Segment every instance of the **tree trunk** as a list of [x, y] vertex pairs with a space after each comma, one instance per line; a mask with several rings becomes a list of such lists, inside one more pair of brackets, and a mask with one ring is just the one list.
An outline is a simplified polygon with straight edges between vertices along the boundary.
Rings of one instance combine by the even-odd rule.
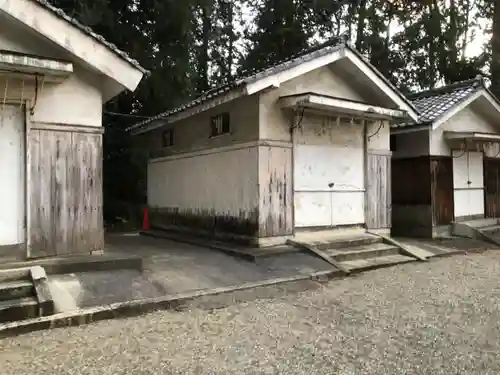
[[356, 48], [359, 52], [363, 52], [363, 50], [365, 43], [364, 37], [365, 35], [363, 31], [364, 30], [364, 26], [366, 15], [366, 0], [359, 0], [358, 5], [358, 17], [356, 35]]
[[199, 70], [200, 78], [198, 90], [200, 92], [206, 91], [209, 87], [209, 49], [211, 29], [211, 6], [208, 2], [202, 6], [202, 44], [199, 63], [200, 71]]
[[491, 74], [492, 78], [492, 84], [491, 89], [494, 94], [498, 97], [500, 97], [500, 0], [496, 0], [494, 6], [493, 23], [492, 46]]

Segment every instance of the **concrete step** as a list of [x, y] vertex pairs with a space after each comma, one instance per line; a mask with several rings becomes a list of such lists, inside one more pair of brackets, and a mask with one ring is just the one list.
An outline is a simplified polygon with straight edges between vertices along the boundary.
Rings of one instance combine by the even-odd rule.
[[27, 297], [23, 298], [15, 299], [4, 301], [0, 301], [0, 323], [16, 321], [37, 317], [38, 315], [38, 300], [34, 297]]
[[414, 258], [398, 254], [390, 255], [384, 256], [365, 259], [358, 259], [346, 261], [342, 262], [342, 265], [352, 272], [360, 272], [378, 268], [387, 267], [395, 265], [400, 264], [416, 261], [416, 259]]
[[461, 222], [462, 223], [467, 225], [471, 227], [478, 228], [490, 226], [493, 226], [499, 224], [499, 223], [498, 219], [494, 218], [485, 218], [483, 219], [478, 219]]
[[330, 249], [324, 250], [328, 255], [337, 261], [341, 262], [360, 259], [365, 259], [384, 256], [399, 254], [401, 250], [397, 247], [392, 245], [381, 243], [370, 243], [372, 244], [338, 249]]
[[318, 241], [312, 241], [308, 243], [323, 251], [328, 250], [341, 249], [364, 246], [379, 243], [383, 243], [383, 239], [379, 237], [366, 234], [366, 235], [347, 236], [337, 237], [323, 238]]
[[500, 233], [500, 225], [493, 225], [489, 226], [478, 228], [481, 232], [484, 232], [491, 235], [495, 235], [499, 233]]
[[16, 281], [12, 281], [0, 283], [0, 301], [5, 301], [22, 298], [28, 297], [32, 297], [34, 295], [33, 282], [26, 280], [18, 280]]

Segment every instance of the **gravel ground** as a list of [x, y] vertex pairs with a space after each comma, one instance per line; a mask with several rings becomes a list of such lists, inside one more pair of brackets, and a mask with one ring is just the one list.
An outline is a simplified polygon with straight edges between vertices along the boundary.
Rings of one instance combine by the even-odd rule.
[[295, 295], [243, 303], [219, 310], [205, 311], [159, 312], [132, 319], [107, 321], [80, 327], [39, 332], [0, 341], [1, 375], [76, 374], [82, 375], [99, 374], [295, 374], [500, 374], [500, 329], [498, 324], [500, 307], [500, 252], [492, 252], [440, 259], [427, 263], [414, 263], [375, 271], [330, 282], [327, 286]]

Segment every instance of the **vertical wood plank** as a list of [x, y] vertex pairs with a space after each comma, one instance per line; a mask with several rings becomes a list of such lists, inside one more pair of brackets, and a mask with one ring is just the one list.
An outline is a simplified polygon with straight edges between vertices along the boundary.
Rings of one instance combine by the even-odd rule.
[[391, 156], [389, 155], [367, 153], [367, 184], [366, 191], [367, 197], [366, 201], [367, 207], [365, 208], [366, 216], [366, 226], [370, 229], [382, 229], [391, 227], [391, 192], [390, 188], [391, 174], [390, 164]]
[[291, 182], [292, 176], [291, 148], [283, 147], [261, 146], [259, 149], [259, 237], [281, 236], [293, 234], [293, 225], [292, 186]]
[[41, 180], [40, 145], [40, 131], [36, 130], [29, 130], [27, 136], [27, 161], [28, 165], [27, 188], [27, 193], [30, 197], [28, 209], [29, 211], [28, 234], [29, 238], [28, 243], [28, 258], [37, 255], [42, 257], [45, 253], [45, 247], [43, 242], [42, 233], [41, 199], [39, 185]]

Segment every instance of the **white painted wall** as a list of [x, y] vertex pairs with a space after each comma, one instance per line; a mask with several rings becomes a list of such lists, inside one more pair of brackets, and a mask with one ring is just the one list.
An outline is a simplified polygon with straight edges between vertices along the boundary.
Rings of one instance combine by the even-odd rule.
[[6, 15], [0, 15], [0, 50], [11, 51], [41, 56], [49, 58], [69, 60], [71, 59], [70, 54], [60, 47], [50, 42], [39, 34], [30, 31], [25, 27], [11, 19], [7, 19]]
[[[68, 79], [61, 83], [39, 83], [39, 89], [34, 114], [29, 121], [38, 123], [87, 126], [101, 127], [102, 123], [103, 84], [101, 75], [86, 68], [77, 61], [74, 65], [74, 72]], [[58, 47], [34, 33], [29, 33], [13, 21], [6, 24], [0, 22], [0, 49], [9, 50], [22, 53], [35, 54], [57, 58], [70, 58], [69, 54], [65, 53]], [[17, 77], [0, 75], [0, 98], [3, 102], [4, 93], [7, 86], [7, 100], [16, 101], [22, 99], [31, 99], [34, 104], [35, 83], [33, 79], [22, 80]]]
[[[8, 0], [0, 2], [0, 11], [16, 19], [19, 25], [43, 35], [51, 44], [70, 51], [72, 55], [81, 62], [86, 62], [102, 75], [103, 80], [110, 78], [118, 85], [134, 91], [144, 74], [133, 67], [119, 56], [94, 38], [89, 37], [86, 33], [77, 28], [72, 26], [65, 20], [31, 0]], [[107, 84], [105, 96], [109, 98], [112, 91], [116, 96], [121, 87], [111, 87]]]
[[[151, 151], [161, 151], [166, 157], [150, 160], [148, 167], [148, 205], [157, 208], [169, 208], [176, 207], [183, 211], [213, 211], [214, 214], [238, 216], [242, 213], [258, 208], [258, 189], [259, 185], [258, 174], [258, 96], [251, 96], [238, 99], [226, 104], [172, 124], [175, 142], [174, 146], [162, 149], [161, 140], [162, 132], [166, 129], [159, 129], [136, 138], [136, 146]], [[225, 112], [229, 112], [230, 120], [230, 134], [210, 138], [210, 117]]]
[[448, 144], [444, 139], [443, 135], [443, 131], [469, 132], [476, 132], [497, 133], [498, 131], [491, 123], [478, 112], [474, 110], [473, 105], [472, 105], [465, 108], [447, 121], [438, 128], [432, 131], [430, 141], [432, 155], [451, 155], [451, 150]]
[[390, 151], [390, 127], [388, 121], [366, 121], [367, 127], [367, 146], [368, 150], [377, 150]]
[[189, 153], [150, 161], [148, 168], [148, 205], [157, 208], [179, 208], [181, 212], [189, 212], [212, 211], [216, 214], [237, 216], [249, 214], [258, 207], [258, 147], [237, 146], [214, 149], [199, 153]]
[[266, 92], [260, 95], [259, 108], [259, 112], [260, 126], [259, 130], [261, 139], [267, 139], [291, 141], [290, 134], [291, 117], [276, 104], [280, 96], [291, 95], [307, 92], [312, 92], [332, 96], [354, 100], [362, 100], [361, 96], [349, 83], [345, 81], [329, 67], [325, 66], [291, 80], [281, 85], [280, 88]]
[[22, 244], [25, 240], [24, 220], [25, 206], [24, 191], [25, 193], [25, 170], [24, 165], [25, 161], [24, 144], [24, 108], [17, 106], [0, 106], [0, 246], [7, 245]]

